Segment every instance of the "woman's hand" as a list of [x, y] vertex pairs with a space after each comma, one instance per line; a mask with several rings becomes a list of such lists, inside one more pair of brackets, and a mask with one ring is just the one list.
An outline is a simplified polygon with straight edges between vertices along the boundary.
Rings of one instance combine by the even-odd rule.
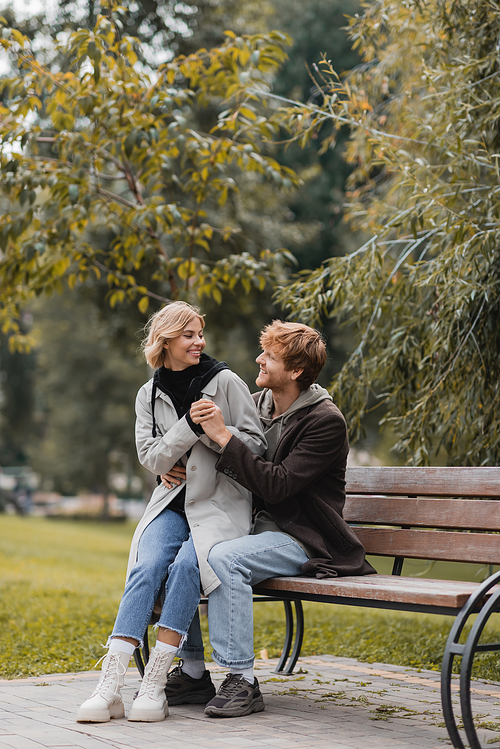
[[160, 478], [162, 483], [167, 489], [171, 489], [175, 485], [180, 485], [182, 481], [186, 479], [186, 468], [179, 463], [176, 463], [166, 474], [162, 474]]

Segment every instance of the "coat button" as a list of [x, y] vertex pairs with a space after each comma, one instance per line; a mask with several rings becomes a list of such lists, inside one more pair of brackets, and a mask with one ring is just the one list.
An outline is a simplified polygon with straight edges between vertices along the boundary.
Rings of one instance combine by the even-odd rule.
[[229, 474], [229, 470], [227, 469], [228, 468], [224, 469], [224, 474], [228, 475]]
[[195, 471], [197, 468], [197, 466], [196, 465], [192, 465], [191, 467], [191, 471]]

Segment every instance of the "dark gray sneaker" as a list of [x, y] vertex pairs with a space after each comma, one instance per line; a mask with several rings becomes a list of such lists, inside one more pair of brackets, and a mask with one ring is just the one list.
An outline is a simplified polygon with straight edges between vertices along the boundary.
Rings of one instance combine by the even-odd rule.
[[177, 666], [168, 674], [165, 688], [165, 692], [167, 699], [169, 705], [192, 704], [206, 704], [216, 693], [215, 687], [211, 679], [210, 671], [206, 670], [200, 679], [195, 679], [188, 675], [182, 672], [181, 666]]
[[238, 717], [265, 710], [263, 698], [257, 679], [254, 680], [253, 686], [246, 681], [241, 674], [228, 674], [224, 681], [221, 685], [215, 697], [206, 705], [205, 714], [212, 717]]

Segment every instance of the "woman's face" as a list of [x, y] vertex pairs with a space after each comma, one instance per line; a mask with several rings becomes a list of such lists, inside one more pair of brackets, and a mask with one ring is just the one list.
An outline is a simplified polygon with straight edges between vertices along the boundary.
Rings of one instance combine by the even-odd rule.
[[186, 326], [178, 337], [169, 340], [165, 346], [167, 357], [166, 356], [165, 367], [174, 371], [181, 371], [188, 367], [199, 363], [200, 357], [206, 344], [203, 331], [203, 326], [199, 318], [193, 318]]

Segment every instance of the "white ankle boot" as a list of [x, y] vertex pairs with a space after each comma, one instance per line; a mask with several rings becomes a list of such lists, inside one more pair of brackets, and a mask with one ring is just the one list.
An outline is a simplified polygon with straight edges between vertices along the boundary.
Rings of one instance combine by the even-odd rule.
[[168, 714], [168, 704], [165, 694], [165, 688], [168, 671], [175, 657], [175, 653], [153, 649], [145, 671], [141, 687], [136, 698], [133, 702], [131, 710], [128, 716], [128, 721], [147, 722], [163, 721]]
[[130, 659], [130, 654], [116, 651], [109, 651], [103, 661], [100, 679], [91, 697], [81, 705], [78, 711], [76, 720], [81, 723], [86, 722], [106, 722], [113, 718], [122, 718], [125, 714], [121, 691], [124, 684], [124, 678]]

